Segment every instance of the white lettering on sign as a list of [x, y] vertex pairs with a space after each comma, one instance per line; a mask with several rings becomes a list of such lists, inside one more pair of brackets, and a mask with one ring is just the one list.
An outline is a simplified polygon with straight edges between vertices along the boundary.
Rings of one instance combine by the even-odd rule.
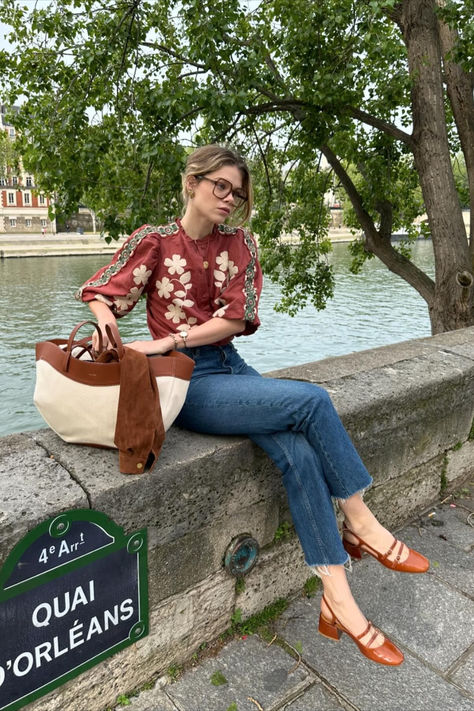
[[80, 546], [85, 543], [84, 533], [80, 531], [79, 540], [70, 543], [65, 539], [62, 540], [59, 546], [53, 545], [48, 548], [43, 548], [39, 556], [38, 561], [46, 565], [50, 557], [56, 556], [58, 559], [62, 557], [78, 551]]
[[[95, 615], [86, 624], [75, 620], [72, 626], [64, 634], [64, 640], [60, 640], [56, 634], [51, 641], [45, 641], [35, 646], [32, 652], [24, 651], [17, 655], [13, 661], [10, 659], [0, 666], [0, 688], [3, 684], [8, 671], [12, 672], [15, 677], [24, 677], [34, 668], [40, 668], [45, 664], [49, 663], [88, 641], [95, 635], [101, 635], [111, 627], [126, 621], [131, 618], [134, 612], [133, 600], [128, 598], [115, 605], [112, 610], [105, 609], [100, 616]], [[47, 626], [55, 613], [54, 600], [53, 605], [46, 603], [42, 603], [35, 608], [32, 618], [33, 625], [37, 627]], [[85, 593], [79, 585], [75, 592], [81, 589], [82, 593], [77, 595], [81, 605], [94, 601], [94, 588], [93, 581], [89, 581], [89, 596], [84, 603], [81, 595]], [[63, 598], [66, 600], [67, 592]]]
[[32, 617], [32, 622], [35, 627], [39, 627], [48, 626], [52, 617], [60, 618], [73, 611], [80, 605], [86, 605], [95, 600], [94, 580], [90, 580], [88, 586], [89, 599], [82, 586], [79, 586], [75, 589], [71, 604], [71, 596], [69, 591], [65, 592], [62, 596], [54, 598], [52, 605], [47, 602], [40, 603], [33, 612]]

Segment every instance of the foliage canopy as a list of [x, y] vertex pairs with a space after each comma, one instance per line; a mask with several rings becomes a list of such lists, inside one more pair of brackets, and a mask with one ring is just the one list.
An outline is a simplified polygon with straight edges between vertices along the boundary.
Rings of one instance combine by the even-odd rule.
[[[319, 309], [332, 292], [332, 273], [326, 262], [328, 217], [322, 196], [331, 185], [344, 190], [351, 206], [348, 222], [364, 236], [353, 248], [356, 266], [372, 253], [416, 288], [428, 303], [435, 332], [474, 322], [472, 287], [474, 244], [466, 239], [453, 174], [444, 181], [442, 204], [436, 207], [429, 187], [435, 167], [428, 154], [459, 156], [467, 170], [462, 204], [471, 204], [474, 187], [474, 155], [468, 151], [460, 126], [464, 118], [470, 126], [463, 134], [474, 139], [474, 111], [472, 100], [474, 0], [402, 0], [265, 0], [259, 1], [221, 0], [53, 0], [48, 7], [27, 9], [17, 0], [3, 0], [0, 19], [12, 27], [10, 38], [22, 48], [18, 54], [0, 54], [0, 71], [9, 79], [4, 98], [13, 105], [22, 94], [26, 98], [15, 121], [22, 132], [21, 154], [43, 189], [56, 196], [58, 209], [68, 214], [84, 201], [102, 219], [106, 233], [114, 237], [143, 223], [167, 220], [179, 213], [179, 177], [189, 144], [230, 142], [247, 156], [255, 169], [257, 208], [252, 227], [259, 235], [264, 269], [283, 284], [282, 307], [293, 311], [309, 299]], [[436, 283], [410, 262], [408, 244], [397, 246], [389, 241], [392, 232], [404, 231], [413, 238], [413, 219], [427, 210], [429, 230], [433, 239], [437, 272]], [[450, 90], [468, 82], [472, 95], [460, 109], [453, 102]], [[454, 214], [451, 231], [437, 232], [439, 210]], [[301, 246], [292, 249], [282, 239], [283, 232], [298, 235]], [[423, 92], [430, 89], [437, 104], [429, 106]], [[444, 248], [450, 238], [455, 247], [449, 259]], [[428, 143], [426, 130], [431, 130], [436, 146]]]

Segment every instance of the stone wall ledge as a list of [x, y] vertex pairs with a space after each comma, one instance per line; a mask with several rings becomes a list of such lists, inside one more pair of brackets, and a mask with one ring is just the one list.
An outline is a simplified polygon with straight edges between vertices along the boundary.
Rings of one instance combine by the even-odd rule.
[[[309, 575], [295, 536], [278, 545], [273, 543], [278, 526], [290, 519], [279, 472], [269, 459], [246, 438], [205, 436], [171, 428], [155, 470], [137, 477], [119, 474], [117, 452], [65, 444], [49, 429], [0, 438], [0, 493], [3, 503], [0, 515], [0, 562], [4, 561], [14, 545], [39, 522], [71, 508], [91, 508], [104, 512], [128, 533], [147, 526], [149, 539], [149, 578], [151, 635], [31, 705], [37, 711], [54, 711], [68, 707], [67, 698], [81, 698], [84, 710], [99, 711], [113, 704], [117, 695], [138, 687], [154, 675], [189, 658], [202, 642], [211, 640], [226, 629], [236, 608], [241, 609], [244, 618], [280, 596], [286, 596], [298, 590]], [[277, 371], [270, 375], [322, 384], [329, 392], [375, 482], [366, 497], [381, 522], [395, 529], [434, 502], [441, 491], [453, 490], [474, 474], [474, 327], [429, 338], [424, 338]], [[244, 532], [254, 535], [262, 549], [257, 565], [246, 579], [245, 593], [236, 594], [234, 580], [223, 569], [223, 555], [232, 538]]]

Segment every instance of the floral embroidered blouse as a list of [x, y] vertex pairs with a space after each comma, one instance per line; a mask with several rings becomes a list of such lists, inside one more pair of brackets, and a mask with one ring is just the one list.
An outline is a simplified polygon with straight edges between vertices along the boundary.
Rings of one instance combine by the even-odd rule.
[[[132, 310], [143, 292], [147, 298], [147, 320], [150, 333], [154, 339], [204, 323], [213, 317], [246, 320], [246, 327], [241, 336], [254, 333], [260, 323], [258, 316], [258, 302], [262, 285], [262, 275], [254, 239], [250, 233], [245, 230], [224, 225], [215, 225], [211, 234], [202, 240], [193, 240], [184, 232], [179, 219], [169, 225], [156, 227], [145, 225], [136, 230], [116, 252], [110, 264], [102, 268], [77, 291], [76, 298], [85, 302], [95, 299], [107, 304], [117, 318], [123, 316]], [[231, 341], [230, 337], [217, 343], [222, 345]]]

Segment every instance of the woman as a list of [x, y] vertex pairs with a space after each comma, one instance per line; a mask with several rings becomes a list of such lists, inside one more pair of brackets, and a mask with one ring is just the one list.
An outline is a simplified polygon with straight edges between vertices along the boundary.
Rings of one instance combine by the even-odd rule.
[[[147, 296], [147, 318], [152, 340], [131, 342], [128, 346], [146, 354], [161, 354], [178, 347], [196, 362], [186, 401], [176, 424], [195, 431], [213, 434], [247, 435], [269, 455], [282, 472], [293, 521], [308, 564], [323, 582], [319, 632], [335, 640], [345, 631], [366, 657], [381, 664], [398, 665], [404, 660], [401, 651], [366, 619], [352, 596], [346, 576], [345, 564], [364, 550], [391, 569], [419, 574], [429, 569], [428, 559], [396, 540], [374, 517], [360, 495], [372, 480], [354, 448], [325, 390], [304, 382], [264, 378], [240, 358], [232, 342], [234, 337], [254, 333], [259, 324], [257, 309], [262, 280], [254, 240], [248, 232], [222, 224], [229, 218], [240, 225], [251, 215], [252, 191], [248, 168], [242, 158], [226, 148], [212, 145], [197, 149], [189, 158], [182, 180], [185, 209], [183, 217], [164, 227], [144, 226], [132, 234], [110, 263], [81, 288], [78, 297], [88, 303], [104, 333], [106, 323], [129, 312], [144, 291]], [[342, 542], [339, 534], [332, 499], [337, 499], [345, 517]]]

